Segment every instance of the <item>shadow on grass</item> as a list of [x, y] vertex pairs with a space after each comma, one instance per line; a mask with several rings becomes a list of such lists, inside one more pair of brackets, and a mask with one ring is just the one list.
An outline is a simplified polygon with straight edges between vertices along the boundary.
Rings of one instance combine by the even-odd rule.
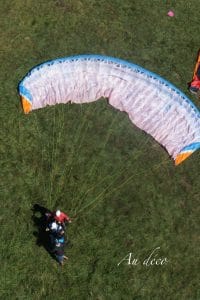
[[37, 229], [38, 230], [33, 232], [33, 233], [36, 238], [37, 238], [36, 243], [39, 247], [40, 246], [44, 247], [46, 251], [50, 254], [51, 257], [55, 259], [55, 258], [51, 250], [50, 244], [51, 246], [49, 234], [46, 230], [47, 225], [48, 223], [46, 214], [51, 212], [50, 210], [38, 204], [34, 204], [32, 208], [33, 213], [32, 218], [34, 225]]

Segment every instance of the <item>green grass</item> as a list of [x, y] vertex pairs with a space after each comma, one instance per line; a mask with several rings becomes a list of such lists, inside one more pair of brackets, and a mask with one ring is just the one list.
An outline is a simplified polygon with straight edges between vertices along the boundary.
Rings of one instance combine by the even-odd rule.
[[[151, 138], [132, 124], [126, 115], [110, 107], [105, 100], [85, 105], [62, 105], [45, 108], [24, 116], [21, 109], [17, 92], [17, 84], [32, 66], [49, 59], [77, 54], [90, 53], [110, 55], [131, 61], [159, 74], [173, 83], [191, 97], [192, 101], [199, 107], [198, 101], [187, 93], [187, 83], [191, 78], [196, 55], [199, 45], [199, 1], [100, 0], [42, 1], [1, 0], [0, 7], [0, 60], [0, 122], [1, 126], [0, 147], [1, 242], [0, 246], [1, 264], [0, 287], [0, 299], [96, 299], [101, 300], [114, 299], [167, 299], [194, 300], [200, 298], [198, 261], [199, 251], [199, 200], [200, 192], [199, 169], [199, 151], [177, 168], [175, 167], [165, 151]], [[61, 269], [42, 247], [38, 247], [33, 232], [37, 229], [32, 220], [32, 206], [37, 203], [51, 209], [59, 207], [75, 218], [68, 231], [73, 247], [66, 250], [69, 260]], [[161, 247], [159, 255], [169, 259], [169, 264], [162, 266], [146, 267], [142, 265], [130, 266], [124, 263], [117, 267], [118, 262], [131, 251], [141, 262], [155, 247]], [[170, 18], [166, 16], [169, 9], [173, 9], [176, 17]]]

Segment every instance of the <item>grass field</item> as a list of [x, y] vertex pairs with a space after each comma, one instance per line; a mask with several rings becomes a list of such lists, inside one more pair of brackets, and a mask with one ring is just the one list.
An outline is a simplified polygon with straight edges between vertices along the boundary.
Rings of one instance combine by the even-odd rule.
[[[138, 64], [160, 75], [176, 85], [199, 107], [199, 101], [187, 92], [187, 84], [191, 78], [197, 52], [199, 48], [199, 0], [179, 1], [143, 0], [139, 1], [133, 0], [42, 0], [1, 0], [0, 5], [0, 61], [0, 122], [1, 126], [0, 145], [0, 177], [1, 213], [0, 217], [1, 231], [0, 251], [1, 261], [0, 288], [0, 299], [50, 299], [143, 300], [150, 299], [191, 300], [200, 299], [199, 272], [198, 264], [199, 254], [199, 238], [200, 156], [199, 151], [177, 168], [165, 151], [149, 136], [131, 124], [127, 115], [115, 110], [104, 100], [85, 105], [60, 105], [35, 111], [28, 115], [23, 115], [17, 91], [17, 85], [24, 75], [34, 66], [44, 61], [58, 57], [89, 53], [103, 54], [121, 58]], [[62, 268], [54, 261], [44, 248], [37, 245], [37, 238], [34, 233], [38, 229], [32, 219], [33, 215], [32, 208], [35, 203], [51, 209], [60, 208], [74, 218], [68, 229], [71, 246], [65, 250], [70, 259]], [[167, 258], [168, 263], [161, 266], [146, 266], [142, 263], [156, 247], [160, 247], [157, 257]], [[138, 258], [138, 265], [128, 265], [127, 260], [117, 265], [128, 253], [133, 253], [131, 258]], [[168, 9], [174, 9], [175, 17], [171, 18], [167, 16]]]

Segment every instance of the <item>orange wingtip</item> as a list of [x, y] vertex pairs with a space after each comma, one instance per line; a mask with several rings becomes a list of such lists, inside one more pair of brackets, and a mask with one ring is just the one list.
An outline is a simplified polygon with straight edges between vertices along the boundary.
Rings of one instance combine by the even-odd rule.
[[190, 156], [193, 152], [192, 151], [188, 151], [188, 152], [178, 154], [175, 160], [175, 164], [176, 166], [180, 164], [181, 163]]
[[31, 104], [25, 97], [21, 96], [21, 101], [24, 113], [27, 114], [31, 111], [32, 105]]

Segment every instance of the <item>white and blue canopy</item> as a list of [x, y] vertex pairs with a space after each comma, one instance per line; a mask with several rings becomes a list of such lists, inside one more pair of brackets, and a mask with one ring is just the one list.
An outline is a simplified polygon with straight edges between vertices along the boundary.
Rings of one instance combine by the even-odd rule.
[[175, 160], [176, 164], [180, 163], [196, 150], [200, 147], [200, 112], [190, 100], [189, 98], [173, 85], [161, 77], [137, 65], [127, 62], [123, 60], [110, 57], [97, 55], [80, 55], [48, 61], [32, 69], [19, 84], [19, 93], [21, 97], [25, 113], [37, 109], [50, 105], [54, 105], [60, 103], [87, 103], [95, 101], [102, 97], [108, 98], [109, 104], [121, 111], [125, 111], [129, 116], [130, 120], [137, 126], [149, 134], [164, 147]]

